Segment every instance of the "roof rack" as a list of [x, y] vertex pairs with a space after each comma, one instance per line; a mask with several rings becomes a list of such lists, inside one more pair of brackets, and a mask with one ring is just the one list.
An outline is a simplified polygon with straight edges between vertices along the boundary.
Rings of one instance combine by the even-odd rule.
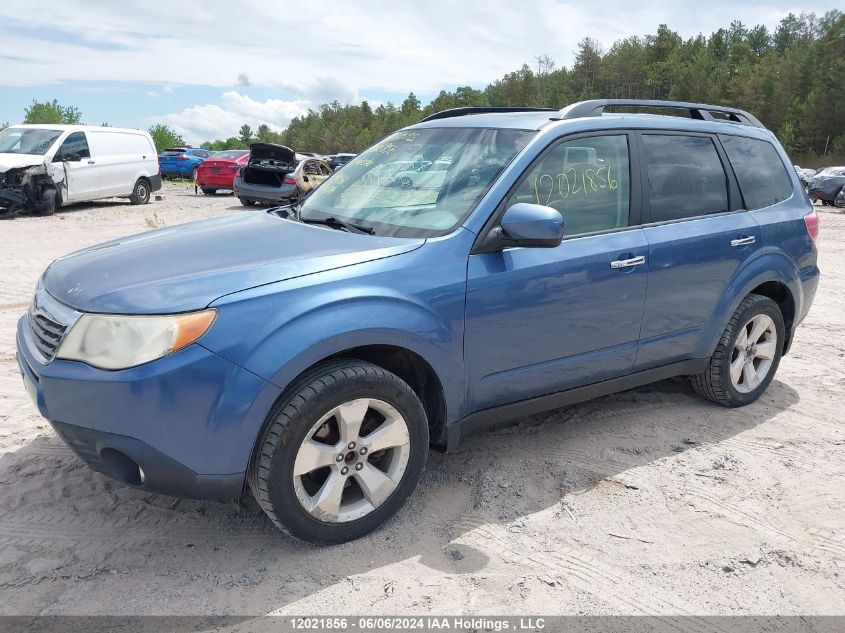
[[439, 111], [424, 118], [419, 122], [425, 122], [435, 120], [462, 116], [475, 114], [490, 113], [529, 112], [556, 111], [556, 109], [552, 108], [520, 107], [487, 107], [482, 106], [478, 107], [461, 107]]
[[[722, 106], [703, 104], [699, 103], [653, 100], [621, 99], [597, 99], [574, 103], [560, 110], [552, 120], [559, 120], [602, 115], [605, 108], [610, 107], [627, 107], [658, 108], [688, 110], [692, 119], [711, 121], [726, 121], [765, 129], [764, 125], [755, 117], [744, 110]], [[714, 112], [725, 117], [713, 117]]]

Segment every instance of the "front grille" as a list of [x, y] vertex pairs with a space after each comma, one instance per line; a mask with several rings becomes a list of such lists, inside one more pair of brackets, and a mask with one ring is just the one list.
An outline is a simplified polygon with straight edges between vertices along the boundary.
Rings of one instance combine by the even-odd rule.
[[52, 319], [42, 312], [34, 311], [30, 311], [30, 325], [33, 335], [33, 342], [41, 354], [48, 360], [52, 360], [66, 332], [67, 326], [60, 323]]

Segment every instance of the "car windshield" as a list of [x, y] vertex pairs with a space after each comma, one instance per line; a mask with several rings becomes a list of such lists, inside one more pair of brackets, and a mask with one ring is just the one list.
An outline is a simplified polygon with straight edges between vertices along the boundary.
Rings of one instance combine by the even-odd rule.
[[44, 155], [62, 133], [62, 130], [10, 127], [0, 132], [0, 153], [8, 153], [38, 155]]
[[[400, 237], [431, 237], [448, 233], [464, 220], [502, 171], [535, 133], [523, 130], [468, 128], [429, 128], [395, 133], [356, 157], [307, 198], [299, 214], [305, 220], [318, 220], [331, 217], [370, 228], [377, 234]], [[432, 164], [433, 169], [419, 169]]]
[[230, 158], [235, 159], [240, 158], [249, 154], [249, 150], [229, 150], [225, 151], [221, 151], [215, 152], [213, 156], [216, 158]]

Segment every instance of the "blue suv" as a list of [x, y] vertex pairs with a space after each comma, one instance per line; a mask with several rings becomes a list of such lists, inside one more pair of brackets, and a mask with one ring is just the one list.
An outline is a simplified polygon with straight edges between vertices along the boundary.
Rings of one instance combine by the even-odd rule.
[[[311, 195], [295, 205], [172, 227], [106, 243], [56, 260], [42, 275], [30, 310], [17, 325], [17, 357], [26, 387], [58, 434], [94, 469], [135, 487], [173, 495], [222, 500], [240, 498], [248, 487], [276, 526], [303, 540], [331, 544], [363, 536], [396, 513], [419, 481], [429, 447], [451, 449], [468, 433], [493, 424], [675, 376], [687, 376], [702, 397], [733, 408], [754, 402], [769, 385], [816, 293], [818, 220], [782, 147], [755, 117], [741, 110], [691, 103], [597, 100], [573, 104], [562, 110], [466, 108], [437, 113], [386, 138], [351, 161]], [[398, 186], [389, 175], [420, 159], [438, 166], [410, 186]], [[688, 112], [688, 117], [638, 113], [666, 108]]]

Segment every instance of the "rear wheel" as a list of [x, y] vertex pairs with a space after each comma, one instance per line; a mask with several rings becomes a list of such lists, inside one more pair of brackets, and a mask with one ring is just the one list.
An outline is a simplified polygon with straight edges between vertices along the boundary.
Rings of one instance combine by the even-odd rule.
[[381, 525], [398, 511], [416, 486], [426, 461], [428, 446], [428, 425], [422, 405], [413, 390], [397, 376], [371, 363], [349, 360], [324, 363], [302, 377], [274, 410], [268, 425], [261, 436], [249, 474], [250, 487], [259, 504], [280, 529], [301, 540], [325, 544], [346, 542], [363, 536]]
[[197, 179], [198, 172], [198, 168], [196, 167], [192, 169], [191, 176], [191, 180], [195, 182]]
[[204, 195], [216, 195], [218, 189], [214, 188], [210, 188], [204, 187], [202, 188], [201, 189]]
[[726, 406], [735, 407], [747, 405], [759, 398], [773, 379], [781, 358], [785, 339], [785, 327], [782, 314], [778, 305], [767, 297], [751, 294], [742, 301], [731, 318], [711, 358], [708, 369], [691, 379], [693, 386], [700, 395], [712, 401]]
[[149, 202], [151, 193], [150, 186], [147, 180], [143, 178], [137, 180], [129, 199], [132, 205], [146, 204]]
[[253, 206], [256, 204], [255, 201], [243, 198], [239, 198], [240, 203], [244, 206]]

